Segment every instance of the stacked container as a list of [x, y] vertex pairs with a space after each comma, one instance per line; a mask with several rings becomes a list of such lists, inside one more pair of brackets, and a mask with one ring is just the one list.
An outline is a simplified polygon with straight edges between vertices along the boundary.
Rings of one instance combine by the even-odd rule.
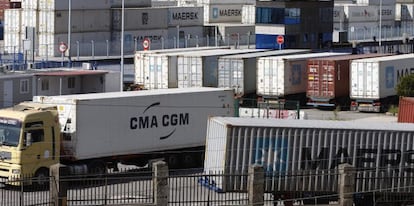
[[294, 54], [303, 53], [307, 53], [311, 50], [297, 49], [288, 49], [284, 50], [276, 50], [253, 53], [222, 56], [218, 58], [218, 87], [223, 88], [232, 88], [235, 92], [236, 97], [243, 97], [249, 94], [256, 94], [256, 89], [257, 85], [256, 80], [257, 62], [257, 58], [261, 57]]
[[398, 122], [407, 123], [414, 123], [414, 97], [400, 97], [399, 102], [398, 118]]
[[356, 179], [355, 186], [356, 192], [368, 192], [385, 190], [389, 192], [414, 192], [411, 180], [414, 168], [412, 152], [414, 151], [414, 124], [392, 123], [385, 123], [381, 122], [365, 124], [355, 121], [339, 121], [272, 119], [211, 117], [208, 122], [206, 138], [206, 148], [204, 168], [205, 173], [219, 173], [224, 175], [212, 177], [211, 181], [215, 182], [217, 187], [225, 191], [237, 191], [246, 189], [247, 183], [247, 177], [239, 174], [247, 174], [249, 166], [256, 164], [263, 166], [267, 176], [266, 180], [269, 191], [306, 192], [337, 191], [338, 183], [338, 165], [345, 163], [352, 165], [356, 170]]
[[21, 42], [21, 17], [22, 9], [6, 9], [4, 15], [5, 15], [4, 34], [4, 50], [9, 53], [16, 53], [22, 50], [20, 50]]

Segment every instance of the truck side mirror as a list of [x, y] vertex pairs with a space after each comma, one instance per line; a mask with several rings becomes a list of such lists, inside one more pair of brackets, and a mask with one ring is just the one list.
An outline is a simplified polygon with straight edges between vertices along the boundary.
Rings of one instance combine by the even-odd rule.
[[32, 143], [32, 139], [31, 135], [33, 135], [29, 132], [26, 132], [25, 135], [25, 145], [24, 143], [25, 147], [29, 147]]

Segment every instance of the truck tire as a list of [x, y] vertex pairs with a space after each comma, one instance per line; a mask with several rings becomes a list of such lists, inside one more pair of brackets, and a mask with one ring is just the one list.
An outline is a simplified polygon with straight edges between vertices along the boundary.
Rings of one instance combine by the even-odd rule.
[[45, 187], [49, 186], [49, 169], [45, 168], [41, 168], [36, 171], [32, 181], [33, 185], [37, 187]]

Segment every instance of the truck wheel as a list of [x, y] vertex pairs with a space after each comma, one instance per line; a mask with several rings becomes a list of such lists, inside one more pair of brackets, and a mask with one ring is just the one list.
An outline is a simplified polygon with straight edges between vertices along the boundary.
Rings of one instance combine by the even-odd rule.
[[179, 162], [178, 155], [172, 154], [173, 155], [169, 155], [168, 158], [168, 167], [172, 169], [177, 169], [179, 166]]
[[37, 170], [32, 181], [33, 183], [33, 185], [41, 187], [49, 186], [49, 170], [46, 168], [39, 168], [41, 169]]

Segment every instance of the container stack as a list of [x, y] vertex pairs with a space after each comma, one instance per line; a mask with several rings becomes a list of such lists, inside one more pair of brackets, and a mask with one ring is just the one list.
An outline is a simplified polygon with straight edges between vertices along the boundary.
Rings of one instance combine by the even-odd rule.
[[12, 53], [16, 53], [18, 52], [21, 45], [21, 29], [20, 25], [22, 20], [21, 17], [22, 9], [8, 9], [4, 11], [5, 20], [6, 20], [4, 24], [4, 48], [5, 52]]

